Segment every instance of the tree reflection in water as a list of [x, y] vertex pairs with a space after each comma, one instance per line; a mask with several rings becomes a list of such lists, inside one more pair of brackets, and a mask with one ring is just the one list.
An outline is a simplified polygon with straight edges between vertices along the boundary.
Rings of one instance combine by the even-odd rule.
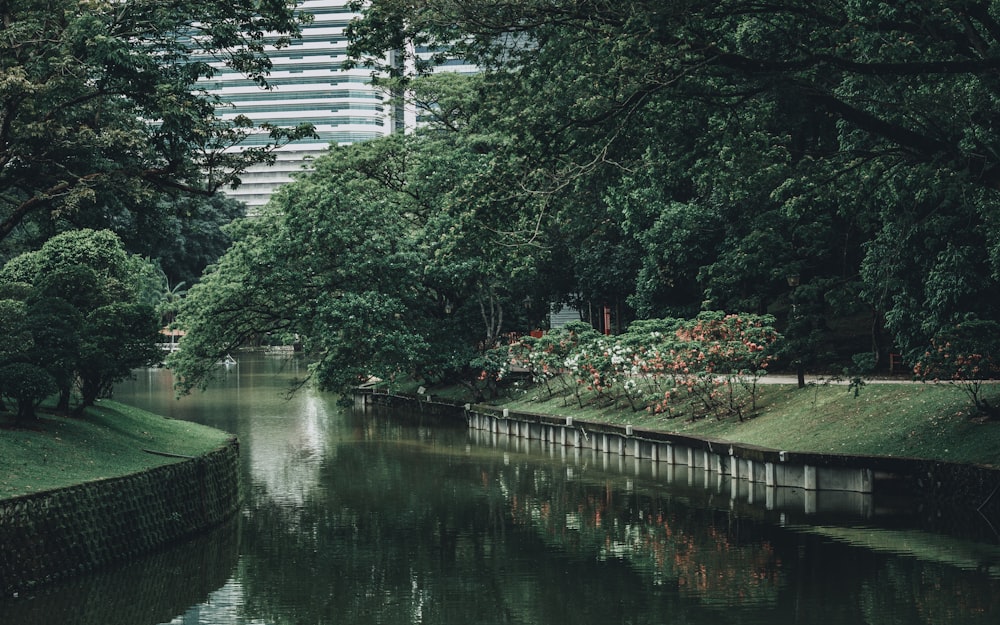
[[34, 600], [0, 601], [0, 623], [103, 625], [107, 623], [195, 625], [438, 624], [683, 624], [952, 625], [995, 624], [1000, 613], [1000, 551], [996, 545], [941, 537], [921, 530], [870, 527], [871, 519], [828, 518], [820, 514], [781, 517], [730, 493], [690, 474], [670, 484], [601, 455], [576, 455], [536, 443], [502, 449], [479, 444], [463, 429], [449, 429], [393, 416], [367, 416], [337, 410], [332, 399], [305, 391], [290, 402], [281, 397], [296, 368], [274, 359], [241, 357], [239, 369], [204, 395], [174, 401], [168, 371], [149, 371], [116, 396], [157, 412], [221, 427], [240, 436], [247, 498], [242, 517], [237, 561], [235, 532], [221, 541], [180, 546], [175, 559], [132, 564], [116, 577], [93, 576], [40, 592]]
[[640, 482], [584, 465], [569, 469], [557, 460], [512, 454], [452, 442], [443, 430], [405, 427], [391, 421], [364, 419], [353, 422], [354, 442], [341, 442], [334, 457], [322, 467], [321, 485], [301, 508], [258, 500], [246, 537], [241, 573], [247, 593], [247, 616], [268, 622], [291, 618], [291, 622], [442, 623], [707, 623], [730, 622], [737, 613], [741, 623], [988, 623], [998, 612], [999, 580], [980, 573], [851, 546], [820, 535], [786, 529], [724, 508], [699, 506], [657, 484]]

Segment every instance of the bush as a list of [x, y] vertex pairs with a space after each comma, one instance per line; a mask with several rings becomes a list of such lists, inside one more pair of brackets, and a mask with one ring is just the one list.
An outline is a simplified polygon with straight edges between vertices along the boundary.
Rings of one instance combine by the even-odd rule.
[[40, 402], [57, 391], [56, 379], [43, 368], [27, 363], [11, 363], [0, 368], [0, 395], [14, 401], [17, 406], [16, 418], [18, 421], [36, 418], [35, 411]]
[[677, 415], [685, 408], [694, 416], [735, 416], [742, 419], [756, 410], [758, 382], [771, 360], [773, 347], [780, 337], [773, 327], [773, 318], [769, 316], [707, 312], [693, 319], [655, 319], [634, 322], [622, 336], [610, 337], [601, 335], [585, 324], [553, 331], [541, 339], [524, 339], [511, 353], [512, 362], [526, 368], [536, 383], [543, 384], [552, 395], [551, 380], [557, 377], [573, 385], [573, 393], [581, 407], [585, 390], [603, 401], [619, 402], [623, 397], [634, 411], [644, 407], [657, 414]]
[[923, 380], [943, 380], [958, 387], [970, 398], [976, 414], [996, 418], [1000, 417], [1000, 409], [989, 404], [983, 396], [984, 384], [1000, 377], [1000, 324], [994, 321], [970, 320], [939, 332], [931, 339], [929, 348], [917, 360], [913, 370], [916, 377]]

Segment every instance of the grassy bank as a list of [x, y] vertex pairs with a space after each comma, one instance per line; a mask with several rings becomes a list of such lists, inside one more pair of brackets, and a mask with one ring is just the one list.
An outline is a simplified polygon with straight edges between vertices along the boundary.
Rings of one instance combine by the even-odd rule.
[[[734, 417], [718, 420], [714, 418], [689, 419], [682, 415], [670, 418], [643, 410], [632, 411], [623, 399], [616, 403], [585, 393], [581, 394], [582, 404], [568, 391], [550, 397], [544, 387], [537, 386], [524, 389], [509, 389], [497, 403], [513, 410], [574, 417], [580, 419], [683, 433], [794, 451], [926, 458], [1000, 466], [1000, 422], [970, 419], [970, 402], [960, 389], [948, 384], [901, 383], [869, 383], [855, 396], [845, 385], [816, 383], [799, 390], [795, 384], [768, 384], [761, 386], [755, 416], [742, 422]], [[986, 389], [986, 395], [994, 406], [1000, 404], [1000, 385]]]
[[150, 453], [146, 450], [188, 456], [204, 454], [223, 445], [231, 437], [224, 432], [189, 422], [174, 420], [110, 401], [103, 401], [96, 407], [88, 410], [82, 418], [68, 418], [39, 413], [39, 420], [13, 428], [9, 416], [0, 415], [0, 498], [7, 498], [99, 479], [120, 476], [175, 462], [182, 459]]

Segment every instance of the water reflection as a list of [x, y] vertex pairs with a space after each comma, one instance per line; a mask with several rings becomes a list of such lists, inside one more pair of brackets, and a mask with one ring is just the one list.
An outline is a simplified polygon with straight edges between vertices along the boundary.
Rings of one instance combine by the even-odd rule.
[[[0, 601], [0, 623], [14, 625], [97, 625], [126, 625], [149, 624], [167, 621], [194, 605], [201, 605], [233, 576], [239, 553], [239, 518], [232, 522], [207, 534], [126, 565], [61, 582], [34, 592], [25, 592], [16, 600]], [[229, 621], [210, 621], [224, 624]]]
[[[127, 599], [113, 603], [108, 588], [87, 577], [77, 593], [62, 585], [28, 601], [0, 602], [0, 623], [154, 623], [240, 625], [364, 623], [405, 624], [644, 624], [681, 623], [933, 625], [995, 623], [1000, 612], [997, 546], [882, 524], [885, 517], [865, 500], [846, 499], [835, 505], [818, 500], [810, 513], [801, 494], [771, 492], [731, 483], [707, 472], [517, 440], [483, 439], [475, 433], [393, 416], [344, 413], [330, 397], [306, 391], [287, 401], [283, 392], [299, 364], [275, 358], [240, 359], [239, 372], [230, 372], [208, 393], [178, 401], [171, 398], [168, 372], [151, 372], [119, 390], [119, 399], [233, 431], [241, 438], [248, 496], [237, 535], [239, 554], [203, 543], [192, 551], [170, 551], [202, 573], [153, 559], [135, 564], [116, 579]], [[191, 578], [162, 602], [152, 580]], [[64, 619], [69, 606], [104, 603], [109, 607]]]

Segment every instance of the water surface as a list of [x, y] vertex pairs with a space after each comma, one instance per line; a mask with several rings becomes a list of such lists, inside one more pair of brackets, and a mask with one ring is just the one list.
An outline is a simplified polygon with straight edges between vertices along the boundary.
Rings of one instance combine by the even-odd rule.
[[843, 625], [996, 624], [1000, 615], [1000, 547], [988, 528], [974, 528], [975, 539], [929, 531], [918, 509], [847, 494], [806, 502], [809, 495], [796, 490], [770, 491], [701, 471], [493, 436], [394, 415], [362, 415], [338, 408], [335, 397], [304, 389], [288, 400], [284, 390], [304, 370], [298, 360], [277, 356], [242, 356], [207, 393], [174, 400], [169, 372], [152, 368], [118, 389], [116, 398], [174, 418], [190, 419], [235, 433], [240, 438], [247, 500], [238, 519], [211, 534], [144, 559], [0, 603], [0, 623], [292, 625], [341, 624], [523, 624], [556, 625], [765, 623]]

